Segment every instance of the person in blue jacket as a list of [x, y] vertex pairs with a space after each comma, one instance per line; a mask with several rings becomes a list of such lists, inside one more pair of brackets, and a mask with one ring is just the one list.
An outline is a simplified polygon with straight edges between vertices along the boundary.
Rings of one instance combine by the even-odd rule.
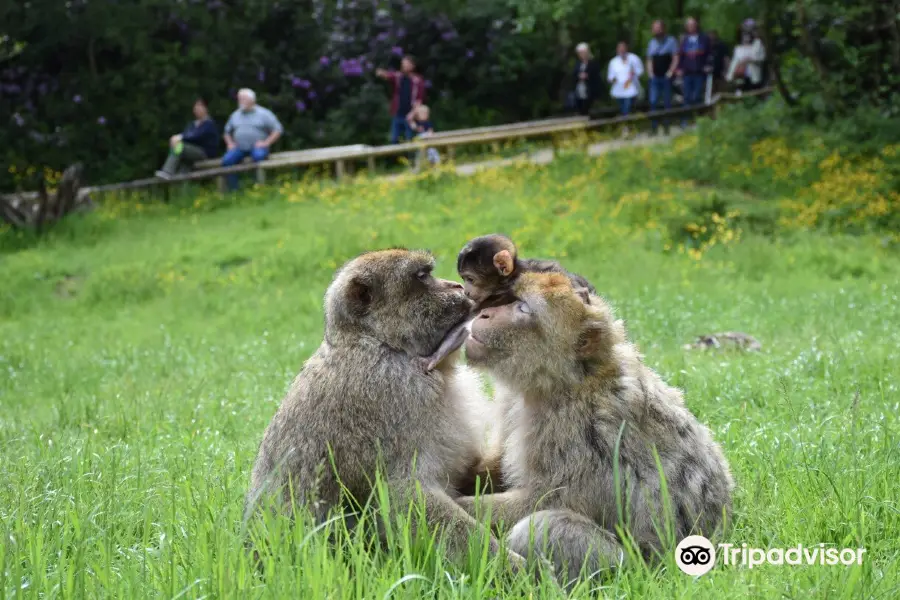
[[173, 135], [169, 140], [170, 152], [162, 168], [156, 172], [156, 176], [167, 180], [179, 172], [189, 170], [196, 162], [215, 157], [219, 152], [219, 132], [215, 121], [210, 117], [207, 102], [203, 98], [199, 98], [194, 102], [193, 111], [195, 120], [188, 124], [184, 131], [180, 134]]

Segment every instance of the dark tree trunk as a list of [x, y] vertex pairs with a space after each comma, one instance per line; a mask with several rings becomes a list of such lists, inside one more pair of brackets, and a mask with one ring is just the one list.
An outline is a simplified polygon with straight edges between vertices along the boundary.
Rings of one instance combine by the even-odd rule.
[[787, 88], [781, 73], [780, 64], [780, 57], [777, 50], [772, 29], [772, 24], [775, 19], [770, 0], [764, 3], [764, 16], [760, 32], [765, 49], [770, 58], [771, 71], [774, 78], [777, 89], [787, 105], [792, 107], [797, 105], [797, 101]]
[[37, 193], [25, 193], [0, 196], [0, 219], [19, 229], [32, 229], [40, 233], [48, 226], [58, 221], [70, 213], [91, 207], [91, 201], [86, 191], [82, 189], [81, 173], [82, 169], [80, 164], [75, 164], [65, 170], [56, 191], [52, 194], [47, 191], [46, 183], [42, 177]]
[[797, 0], [796, 5], [796, 12], [799, 23], [800, 34], [804, 53], [810, 60], [822, 85], [822, 92], [825, 98], [830, 105], [830, 110], [835, 110], [841, 104], [830, 83], [830, 79], [827, 72], [822, 59], [817, 42], [813, 38], [810, 28], [811, 26], [807, 17], [806, 8], [805, 4], [803, 0]]

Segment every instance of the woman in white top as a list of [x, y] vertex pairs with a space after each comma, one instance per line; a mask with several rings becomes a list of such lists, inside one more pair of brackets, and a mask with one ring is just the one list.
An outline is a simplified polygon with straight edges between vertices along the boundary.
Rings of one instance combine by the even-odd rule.
[[617, 56], [610, 61], [608, 68], [608, 80], [611, 85], [611, 96], [617, 100], [622, 115], [629, 115], [634, 99], [639, 95], [640, 87], [639, 79], [643, 72], [643, 65], [641, 59], [634, 54], [630, 53], [625, 42], [619, 42], [617, 49]]
[[726, 80], [730, 82], [736, 79], [743, 79], [742, 90], [747, 91], [760, 87], [763, 79], [763, 62], [765, 58], [765, 48], [756, 33], [753, 24], [745, 24], [742, 28], [740, 44], [735, 46], [729, 69], [726, 75]]

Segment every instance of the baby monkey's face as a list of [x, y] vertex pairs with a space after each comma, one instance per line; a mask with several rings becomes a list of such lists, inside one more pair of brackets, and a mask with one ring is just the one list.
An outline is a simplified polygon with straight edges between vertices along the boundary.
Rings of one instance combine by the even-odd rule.
[[474, 313], [483, 309], [510, 303], [514, 301], [515, 297], [512, 292], [511, 277], [504, 277], [497, 273], [489, 274], [482, 274], [470, 271], [464, 271], [459, 274], [463, 278], [465, 294], [475, 303]]

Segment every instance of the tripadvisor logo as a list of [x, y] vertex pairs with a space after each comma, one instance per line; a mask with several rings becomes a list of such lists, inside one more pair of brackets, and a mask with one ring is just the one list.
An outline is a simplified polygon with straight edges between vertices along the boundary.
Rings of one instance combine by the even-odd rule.
[[704, 574], [711, 570], [715, 564], [716, 556], [715, 549], [710, 541], [706, 537], [694, 535], [685, 538], [676, 546], [675, 556], [677, 565], [684, 573], [694, 576], [699, 576]]
[[[828, 547], [823, 543], [812, 546], [797, 545], [789, 548], [773, 548], [765, 549], [748, 547], [746, 543], [739, 546], [724, 543], [717, 546], [723, 558], [723, 564], [727, 566], [743, 566], [751, 569], [764, 564], [775, 565], [812, 565], [835, 566], [861, 565], [866, 548], [861, 549]], [[675, 554], [676, 564], [684, 573], [694, 576], [700, 576], [710, 571], [716, 564], [716, 549], [708, 539], [702, 536], [693, 535], [685, 538], [676, 547]]]

